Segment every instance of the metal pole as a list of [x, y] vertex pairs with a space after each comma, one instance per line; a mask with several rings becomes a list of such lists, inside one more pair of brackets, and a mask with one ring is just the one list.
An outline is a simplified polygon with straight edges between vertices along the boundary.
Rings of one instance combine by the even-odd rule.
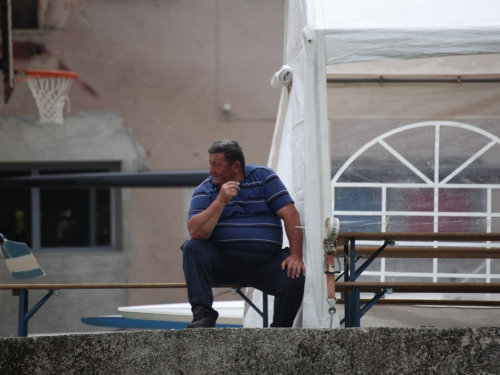
[[[350, 297], [350, 310], [351, 314], [349, 327], [360, 327], [360, 321], [361, 317], [360, 308], [360, 288], [352, 288], [352, 294]], [[350, 281], [355, 282], [357, 278], [356, 272], [356, 268], [355, 243], [355, 237], [350, 238], [350, 261], [351, 265], [350, 276]]]
[[372, 263], [380, 254], [391, 242], [391, 240], [385, 240], [383, 245], [374, 253], [370, 256], [370, 258], [365, 261], [356, 271], [356, 278], [360, 276]]
[[461, 76], [457, 76], [452, 78], [436, 78], [434, 79], [430, 78], [422, 79], [414, 78], [416, 79], [400, 78], [387, 78], [383, 76], [368, 78], [328, 78], [327, 81], [328, 84], [342, 84], [375, 83], [381, 84], [392, 83], [396, 84], [399, 83], [456, 83], [459, 85], [466, 83], [500, 83], [500, 78], [487, 78], [483, 79], [473, 78], [462, 78]]
[[263, 311], [260, 310], [240, 289], [236, 289], [236, 292], [254, 309], [263, 319], [263, 327], [266, 328], [268, 327], [268, 294], [263, 292]]
[[27, 337], [28, 333], [28, 319], [26, 319], [26, 315], [28, 311], [28, 303], [29, 291], [26, 289], [21, 289], [19, 292], [19, 305], [18, 328], [18, 337]]
[[360, 314], [361, 317], [365, 315], [371, 308], [372, 307], [387, 293], [387, 289], [383, 289], [381, 292], [374, 296], [372, 300], [371, 300], [361, 309]]
[[[351, 297], [349, 293], [349, 289], [344, 287], [344, 296], [345, 300], [344, 311], [344, 319], [345, 327], [350, 327], [350, 305]], [[350, 265], [348, 260], [350, 255], [349, 250], [349, 245], [347, 241], [344, 245], [344, 262], [345, 266], [344, 275], [344, 281], [349, 283], [350, 279], [350, 269], [351, 265]]]
[[268, 328], [268, 295], [267, 293], [263, 293], [263, 326], [264, 328]]

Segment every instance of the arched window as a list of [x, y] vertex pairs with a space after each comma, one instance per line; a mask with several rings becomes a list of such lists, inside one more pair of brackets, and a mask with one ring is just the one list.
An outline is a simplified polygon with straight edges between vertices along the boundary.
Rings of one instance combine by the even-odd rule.
[[[334, 215], [341, 220], [341, 231], [379, 232], [499, 232], [500, 226], [500, 139], [482, 128], [467, 124], [447, 121], [416, 123], [396, 128], [375, 138], [360, 148], [341, 166], [332, 179], [334, 202]], [[365, 275], [378, 280], [421, 280], [425, 278], [442, 281], [461, 279], [484, 281], [500, 278], [500, 269], [492, 269], [492, 260], [420, 260], [416, 262], [411, 260], [381, 259]], [[486, 244], [462, 243], [458, 244], [440, 243], [439, 246], [484, 246]], [[486, 246], [500, 246], [494, 243]]]

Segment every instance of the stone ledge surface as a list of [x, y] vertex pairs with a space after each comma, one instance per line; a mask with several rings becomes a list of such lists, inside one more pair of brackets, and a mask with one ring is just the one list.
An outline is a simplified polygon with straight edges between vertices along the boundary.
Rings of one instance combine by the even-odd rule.
[[0, 338], [0, 374], [191, 374], [411, 374], [497, 374], [500, 370], [500, 328], [464, 328], [446, 329], [430, 328], [310, 329], [213, 329], [123, 332], [100, 334], [87, 334], [17, 338]]

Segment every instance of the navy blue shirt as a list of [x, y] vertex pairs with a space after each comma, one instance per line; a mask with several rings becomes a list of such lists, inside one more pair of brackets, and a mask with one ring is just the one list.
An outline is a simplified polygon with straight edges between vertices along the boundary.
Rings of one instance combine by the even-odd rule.
[[[281, 208], [293, 201], [286, 188], [274, 171], [264, 166], [248, 165], [245, 168], [245, 176], [240, 185], [240, 189], [237, 196], [232, 199], [225, 207], [209, 239], [219, 246], [235, 250], [258, 252], [278, 251], [282, 249], [283, 232], [281, 220], [276, 214]], [[196, 188], [193, 194], [188, 215], [188, 220], [195, 215], [206, 210], [219, 194], [220, 188], [214, 185], [211, 176]]]

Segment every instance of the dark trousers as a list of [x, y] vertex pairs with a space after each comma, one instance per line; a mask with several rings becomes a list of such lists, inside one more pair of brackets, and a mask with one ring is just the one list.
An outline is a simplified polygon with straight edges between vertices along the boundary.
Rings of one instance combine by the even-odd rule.
[[275, 297], [273, 322], [270, 327], [291, 327], [302, 302], [305, 278], [303, 275], [293, 279], [287, 276], [286, 271], [281, 269], [281, 264], [285, 258], [289, 256], [288, 248], [276, 253], [267, 253], [263, 254], [237, 251], [219, 247], [209, 241], [192, 239], [183, 243], [183, 268], [188, 290], [188, 298], [193, 310], [201, 305], [205, 309], [205, 314], [217, 317], [218, 313], [212, 308], [213, 299], [212, 284], [223, 286], [237, 284], [253, 287]]

